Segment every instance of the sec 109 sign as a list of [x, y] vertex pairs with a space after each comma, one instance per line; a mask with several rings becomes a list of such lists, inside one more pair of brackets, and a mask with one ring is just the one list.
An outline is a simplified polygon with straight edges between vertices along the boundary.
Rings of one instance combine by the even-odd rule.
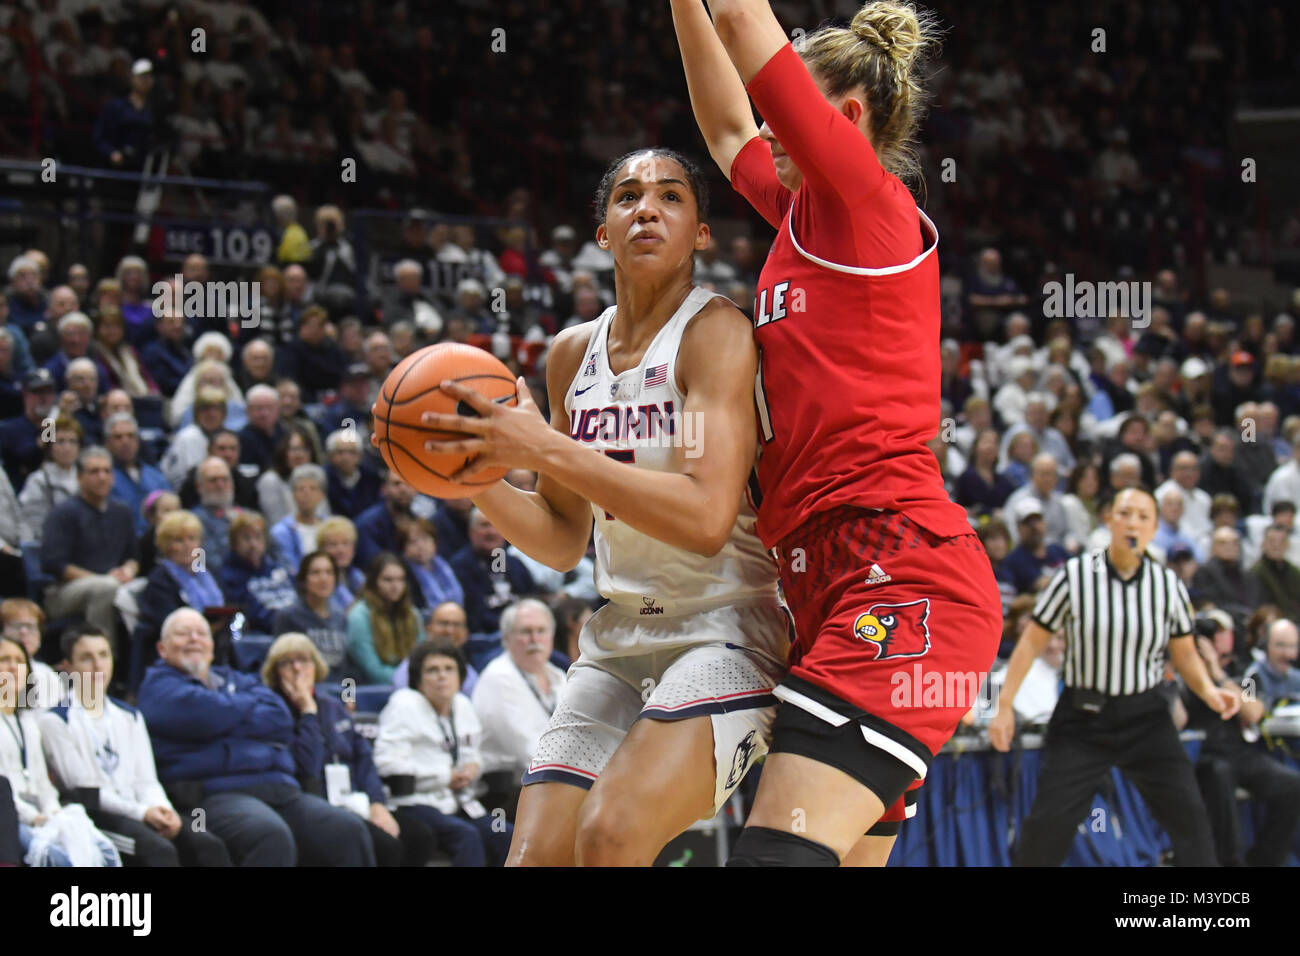
[[272, 232], [266, 227], [227, 226], [195, 223], [191, 226], [173, 225], [166, 227], [164, 234], [164, 254], [167, 259], [181, 259], [193, 253], [203, 254], [213, 265], [259, 265], [271, 261], [275, 246]]

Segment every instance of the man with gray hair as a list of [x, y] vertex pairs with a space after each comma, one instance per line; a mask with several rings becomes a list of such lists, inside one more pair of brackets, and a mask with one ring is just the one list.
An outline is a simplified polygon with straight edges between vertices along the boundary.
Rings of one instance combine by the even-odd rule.
[[1197, 541], [1209, 535], [1212, 529], [1210, 517], [1211, 496], [1198, 486], [1200, 475], [1200, 463], [1193, 451], [1179, 451], [1172, 457], [1170, 465], [1170, 477], [1155, 489], [1158, 502], [1168, 490], [1177, 488], [1183, 496], [1183, 513], [1181, 529], [1191, 539]]
[[271, 528], [270, 537], [274, 550], [280, 562], [292, 572], [296, 574], [303, 557], [316, 550], [317, 531], [324, 518], [328, 516], [328, 509], [325, 505], [327, 493], [327, 480], [325, 470], [318, 465], [309, 463], [296, 466], [288, 477], [294, 504], [294, 513], [284, 517]]
[[87, 443], [98, 443], [103, 439], [102, 423], [97, 413], [100, 380], [96, 363], [86, 357], [72, 359], [66, 367], [65, 390], [60, 397], [60, 412], [77, 420], [84, 432]]
[[359, 440], [359, 433], [354, 429], [339, 429], [329, 434], [325, 442], [327, 463], [325, 470], [327, 481], [329, 506], [332, 513], [354, 520], [367, 508], [380, 499], [381, 481], [379, 475], [363, 458], [363, 447]]
[[[1084, 542], [1066, 540], [1069, 535], [1069, 519], [1063, 503], [1063, 495], [1057, 488], [1059, 477], [1058, 462], [1050, 452], [1041, 452], [1032, 459], [1030, 471], [1031, 480], [1009, 496], [1003, 506], [1003, 513], [1009, 515], [1015, 514], [1019, 503], [1028, 498], [1035, 498], [1041, 507], [1043, 522], [1043, 540], [1050, 545], [1058, 545], [1073, 553], [1081, 547]], [[1012, 532], [1011, 541], [1013, 547], [1019, 543], [1018, 533]], [[1014, 521], [1008, 523], [1009, 530], [1019, 523]]]
[[[208, 829], [222, 839], [237, 866], [374, 866], [374, 852], [365, 821], [344, 807], [334, 807], [321, 797], [304, 792], [295, 773], [293, 750], [297, 741], [295, 716], [280, 694], [265, 685], [258, 676], [213, 664], [214, 648], [210, 626], [201, 613], [185, 606], [164, 619], [158, 649], [160, 660], [149, 668], [139, 690], [139, 707], [150, 729], [159, 779], [180, 811], [202, 808]], [[314, 702], [300, 720], [316, 723]]]
[[554, 648], [555, 621], [551, 610], [541, 601], [526, 598], [505, 608], [500, 615], [502, 652], [483, 668], [473, 694], [472, 701], [483, 727], [482, 753], [484, 774], [499, 772], [510, 775], [516, 785], [531, 759], [541, 735], [547, 727], [566, 679], [563, 671], [548, 660]]
[[10, 323], [28, 333], [37, 323], [44, 320], [48, 302], [40, 284], [40, 265], [34, 257], [23, 254], [16, 257], [11, 261], [8, 271], [10, 285], [7, 296], [10, 312]]
[[1009, 427], [1003, 436], [999, 451], [999, 459], [1004, 461], [1011, 443], [1018, 434], [1028, 431], [1037, 439], [1039, 449], [1051, 454], [1062, 474], [1068, 474], [1074, 467], [1075, 459], [1063, 435], [1049, 424], [1049, 416], [1055, 405], [1054, 396], [1047, 392], [1035, 391], [1028, 394], [1024, 410], [1024, 420], [1020, 423]]
[[118, 631], [113, 601], [120, 586], [133, 580], [138, 574], [136, 521], [125, 505], [109, 497], [114, 481], [112, 456], [104, 447], [92, 446], [83, 450], [77, 460], [78, 495], [56, 506], [47, 517], [42, 536], [41, 567], [54, 581], [47, 592], [46, 606], [50, 617], [80, 616], [112, 638]]
[[1108, 478], [1112, 491], [1117, 492], [1127, 488], [1140, 486], [1142, 474], [1141, 461], [1135, 453], [1127, 452], [1116, 456], [1110, 463]]
[[[57, 328], [60, 346], [59, 351], [44, 365], [55, 379], [57, 388], [66, 388], [66, 377], [69, 365], [75, 359], [89, 356], [93, 326], [91, 321], [83, 312], [75, 311], [65, 315], [58, 321]], [[97, 360], [89, 359], [94, 362], [97, 373], [97, 388], [109, 380], [108, 371]]]
[[241, 447], [241, 464], [255, 465], [259, 473], [271, 467], [275, 447], [285, 435], [286, 431], [280, 416], [280, 396], [276, 389], [267, 385], [255, 385], [246, 394], [246, 403], [248, 422], [239, 432]]
[[229, 554], [229, 525], [238, 510], [234, 506], [234, 487], [231, 469], [221, 457], [212, 456], [203, 460], [197, 467], [196, 481], [200, 505], [190, 510], [198, 518], [203, 528], [208, 570], [216, 576]]
[[126, 505], [136, 520], [137, 534], [143, 534], [148, 524], [142, 513], [141, 507], [146, 497], [154, 491], [172, 490], [170, 484], [160, 470], [139, 459], [140, 443], [138, 423], [130, 413], [120, 412], [110, 416], [104, 423], [105, 443], [114, 461], [114, 481], [110, 496]]
[[400, 260], [394, 267], [394, 285], [384, 290], [381, 302], [381, 321], [386, 328], [399, 321], [409, 321], [431, 339], [436, 339], [443, 329], [443, 319], [421, 288], [422, 269], [418, 262], [410, 258]]

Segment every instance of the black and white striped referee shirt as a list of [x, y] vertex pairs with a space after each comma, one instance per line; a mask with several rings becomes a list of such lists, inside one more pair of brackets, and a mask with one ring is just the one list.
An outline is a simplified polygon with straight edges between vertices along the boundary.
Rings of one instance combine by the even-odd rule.
[[1064, 629], [1067, 641], [1063, 674], [1066, 687], [1099, 691], [1110, 696], [1132, 695], [1151, 689], [1162, 681], [1169, 639], [1191, 635], [1193, 626], [1189, 596], [1176, 574], [1146, 555], [1132, 577], [1125, 581], [1111, 565], [1107, 551], [1085, 552], [1070, 559], [1056, 572], [1034, 605], [1033, 620], [1051, 633]]

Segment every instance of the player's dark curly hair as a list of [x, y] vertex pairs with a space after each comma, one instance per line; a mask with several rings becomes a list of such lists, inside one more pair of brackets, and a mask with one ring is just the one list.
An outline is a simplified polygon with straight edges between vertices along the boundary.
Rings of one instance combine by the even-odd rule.
[[700, 166], [684, 155], [672, 149], [664, 147], [645, 147], [628, 152], [614, 160], [602, 176], [595, 197], [594, 216], [596, 225], [604, 224], [608, 205], [618, 171], [632, 158], [648, 153], [671, 160], [679, 164], [685, 172], [688, 183], [696, 201], [699, 222], [707, 222], [709, 197], [707, 180]]

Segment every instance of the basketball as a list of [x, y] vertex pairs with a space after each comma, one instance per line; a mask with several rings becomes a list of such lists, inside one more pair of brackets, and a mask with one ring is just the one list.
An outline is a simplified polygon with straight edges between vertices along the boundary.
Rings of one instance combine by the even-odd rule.
[[502, 478], [508, 469], [502, 468], [481, 473], [468, 483], [453, 483], [449, 477], [466, 465], [470, 456], [462, 454], [439, 454], [426, 451], [423, 444], [431, 440], [453, 440], [463, 434], [439, 429], [423, 424], [421, 418], [426, 411], [475, 417], [476, 411], [441, 391], [440, 384], [444, 379], [457, 382], [509, 407], [517, 404], [515, 379], [507, 367], [493, 355], [477, 347], [459, 343], [440, 343], [418, 350], [401, 361], [388, 376], [372, 409], [374, 441], [388, 465], [397, 476], [423, 494], [438, 498], [464, 498]]

